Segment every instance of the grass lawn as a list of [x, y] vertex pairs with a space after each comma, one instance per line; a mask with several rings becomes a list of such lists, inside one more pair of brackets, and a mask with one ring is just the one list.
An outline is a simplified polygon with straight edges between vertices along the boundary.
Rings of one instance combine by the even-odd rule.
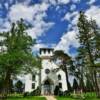
[[88, 98], [90, 97], [83, 99], [76, 99], [69, 97], [57, 97], [56, 96], [57, 100], [100, 100], [100, 99], [94, 98]]
[[57, 100], [76, 100], [69, 97], [57, 97], [56, 96]]
[[[72, 94], [71, 96], [65, 96], [67, 97], [61, 96], [57, 96], [57, 98], [56, 96], [57, 100], [100, 100], [100, 99], [96, 98], [96, 94], [93, 92], [86, 92], [88, 93], [84, 93], [81, 95], [76, 95], [76, 96]], [[84, 97], [84, 99], [81, 98]]]
[[[24, 97], [26, 98], [22, 97], [11, 97], [6, 100], [46, 100], [46, 98], [45, 97], [33, 96], [31, 97]], [[57, 99], [58, 100], [100, 100], [100, 99], [89, 97], [88, 97], [85, 99], [76, 99], [69, 97], [58, 97], [60, 96], [56, 97]]]
[[[81, 95], [75, 95], [71, 94], [71, 96], [56, 96], [56, 99], [59, 100], [100, 100], [100, 99], [96, 98], [96, 94], [91, 92], [92, 93], [84, 93]], [[46, 98], [44, 97], [39, 96], [35, 96], [23, 97], [23, 95], [21, 94], [15, 94], [17, 95], [13, 94], [10, 96], [9, 96], [7, 100], [46, 100]], [[84, 99], [81, 98], [84, 97]]]
[[35, 97], [11, 97], [6, 100], [46, 100], [45, 97], [33, 96]]

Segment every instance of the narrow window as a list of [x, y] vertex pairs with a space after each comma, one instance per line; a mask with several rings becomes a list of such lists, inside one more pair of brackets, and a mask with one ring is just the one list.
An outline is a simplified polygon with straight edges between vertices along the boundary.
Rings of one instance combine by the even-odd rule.
[[59, 73], [58, 78], [58, 80], [61, 80], [61, 75]]
[[59, 88], [62, 88], [62, 83], [59, 83]]
[[32, 83], [32, 89], [35, 89], [35, 83]]
[[32, 81], [35, 81], [35, 75], [33, 73], [32, 77]]

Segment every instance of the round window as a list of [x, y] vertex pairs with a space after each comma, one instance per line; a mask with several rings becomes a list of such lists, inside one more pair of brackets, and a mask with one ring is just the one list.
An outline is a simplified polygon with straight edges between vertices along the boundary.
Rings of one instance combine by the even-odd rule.
[[50, 70], [49, 69], [45, 69], [45, 73], [48, 74], [50, 73]]

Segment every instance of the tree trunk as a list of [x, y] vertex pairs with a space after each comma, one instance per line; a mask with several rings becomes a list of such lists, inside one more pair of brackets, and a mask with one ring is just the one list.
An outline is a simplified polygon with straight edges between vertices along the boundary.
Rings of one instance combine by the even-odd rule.
[[8, 94], [10, 91], [9, 92], [10, 88], [9, 90], [10, 86], [9, 88], [10, 84], [10, 79], [11, 75], [9, 69], [6, 73], [5, 79], [4, 79], [3, 92], [3, 98], [7, 98]]
[[[40, 88], [39, 86], [40, 90], [42, 89], [41, 84], [41, 67], [39, 70], [39, 84]], [[40, 92], [41, 94], [41, 91]]]
[[83, 65], [81, 71], [81, 72], [80, 85], [81, 92], [84, 92], [84, 85], [83, 72]]
[[99, 97], [100, 99], [100, 92], [98, 84], [97, 79], [96, 71], [94, 69], [94, 75], [93, 73], [94, 76], [95, 86], [97, 97]]

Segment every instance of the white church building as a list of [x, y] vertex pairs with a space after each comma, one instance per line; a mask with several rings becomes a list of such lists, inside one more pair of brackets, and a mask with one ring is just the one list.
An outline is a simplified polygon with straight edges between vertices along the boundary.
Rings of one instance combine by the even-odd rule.
[[56, 65], [58, 64], [56, 64], [51, 60], [53, 55], [53, 49], [49, 48], [41, 48], [40, 51], [40, 55], [39, 53], [41, 60], [41, 67], [43, 67], [39, 70], [41, 71], [37, 70], [37, 73], [31, 74], [29, 74], [25, 75], [25, 92], [30, 92], [36, 89], [37, 89], [37, 87], [41, 86], [41, 94], [43, 95], [50, 94], [54, 94], [55, 87], [58, 86], [59, 86], [61, 91], [65, 91], [68, 90], [67, 85], [65, 72]]

